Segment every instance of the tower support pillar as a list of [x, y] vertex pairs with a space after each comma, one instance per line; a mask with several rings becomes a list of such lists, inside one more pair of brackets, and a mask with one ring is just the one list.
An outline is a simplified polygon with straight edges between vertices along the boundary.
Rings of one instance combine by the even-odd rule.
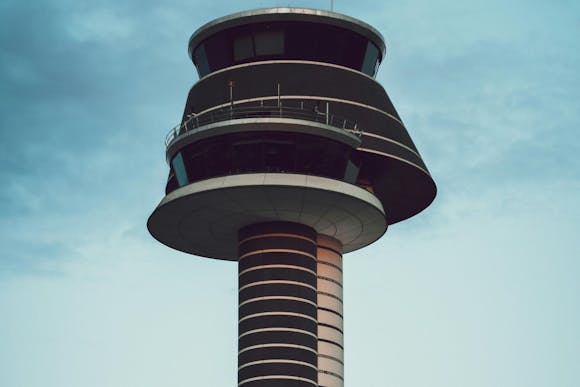
[[238, 385], [245, 387], [307, 387], [318, 386], [318, 330], [317, 259], [317, 234], [312, 228], [300, 224], [285, 222], [258, 223], [242, 228], [239, 233], [239, 324]]
[[318, 382], [321, 387], [344, 387], [343, 322], [343, 295], [342, 246], [340, 241], [324, 235], [318, 235], [317, 240], [317, 293], [318, 315], [318, 361], [319, 373]]

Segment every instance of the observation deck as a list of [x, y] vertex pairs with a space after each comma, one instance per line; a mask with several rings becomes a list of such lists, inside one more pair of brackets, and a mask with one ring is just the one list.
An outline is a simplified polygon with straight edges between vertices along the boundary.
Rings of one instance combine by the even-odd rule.
[[[212, 182], [250, 181], [258, 176], [271, 176], [282, 186], [292, 186], [288, 181], [319, 178], [354, 187], [341, 191], [362, 190], [374, 197], [365, 203], [383, 214], [383, 229], [375, 232], [363, 243], [340, 240], [348, 249], [361, 247], [379, 238], [386, 230], [387, 225], [406, 219], [428, 206], [435, 196], [435, 185], [420, 155], [383, 87], [373, 79], [386, 51], [382, 35], [369, 25], [355, 19], [328, 11], [293, 8], [275, 8], [243, 12], [217, 19], [199, 28], [189, 39], [189, 54], [200, 76], [189, 92], [181, 123], [169, 132], [165, 140], [167, 160], [170, 166], [165, 198], [149, 220], [149, 228], [153, 235], [165, 244], [193, 254], [211, 256], [211, 249], [196, 250], [195, 246], [212, 238], [185, 243], [180, 228], [186, 215], [162, 215], [178, 203], [192, 203], [179, 195], [199, 196], [198, 189]], [[275, 216], [259, 218], [264, 221], [298, 221], [300, 217], [274, 205], [267, 209]], [[218, 253], [216, 258], [235, 259], [236, 236], [232, 230], [230, 242], [215, 237], [214, 244], [224, 251], [224, 244], [231, 246], [230, 253]], [[230, 219], [239, 215], [225, 210], [227, 202], [212, 207], [216, 217]], [[353, 229], [378, 223], [370, 218], [348, 226]], [[241, 217], [234, 227], [243, 227], [257, 219]], [[297, 198], [289, 207], [302, 208], [305, 204]], [[251, 187], [243, 183], [245, 195], [250, 195]], [[246, 213], [265, 210], [251, 207]], [[321, 231], [315, 222], [306, 224]], [[260, 185], [254, 187], [263, 193], [265, 188]], [[211, 195], [218, 197], [217, 189], [213, 188]], [[296, 196], [302, 197], [302, 191], [295, 191]], [[333, 192], [325, 200], [335, 197]]]

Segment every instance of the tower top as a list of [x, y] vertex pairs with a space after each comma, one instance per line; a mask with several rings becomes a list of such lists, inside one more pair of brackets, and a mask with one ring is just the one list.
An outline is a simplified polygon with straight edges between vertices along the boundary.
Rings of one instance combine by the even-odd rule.
[[216, 32], [224, 29], [256, 23], [262, 22], [283, 21], [314, 22], [331, 25], [348, 29], [353, 31], [369, 39], [380, 49], [381, 55], [384, 58], [386, 51], [385, 41], [381, 33], [370, 25], [358, 19], [339, 13], [327, 10], [305, 8], [285, 7], [274, 7], [272, 8], [264, 8], [244, 11], [224, 16], [213, 20], [205, 24], [196, 30], [191, 36], [189, 40], [189, 53], [191, 58], [193, 50], [204, 40]]
[[426, 208], [435, 197], [436, 187], [419, 153], [383, 87], [374, 78], [386, 51], [382, 35], [368, 24], [348, 16], [326, 10], [279, 7], [244, 11], [216, 19], [202, 26], [189, 39], [189, 52], [200, 77], [189, 92], [181, 124], [172, 130], [166, 154], [170, 167], [165, 196], [148, 221], [148, 228], [155, 238], [173, 248], [196, 255], [229, 260], [238, 260], [238, 232], [248, 225], [277, 222], [296, 223], [312, 228], [317, 234], [329, 236], [341, 243], [343, 253], [357, 250], [374, 242], [383, 235], [389, 225], [411, 217]]
[[[188, 48], [189, 56], [196, 65], [201, 77], [218, 69], [242, 62], [273, 59], [303, 59], [337, 64], [353, 68], [373, 77], [386, 52], [385, 42], [381, 33], [367, 23], [349, 16], [327, 10], [304, 8], [279, 7], [275, 8], [264, 8], [236, 13], [219, 18], [205, 24], [191, 35]], [[238, 52], [238, 57], [216, 49], [216, 47], [224, 47], [223, 41], [229, 41], [234, 45], [231, 52]], [[251, 49], [245, 45], [251, 43], [243, 38], [252, 36], [256, 47], [251, 56], [247, 51]]]

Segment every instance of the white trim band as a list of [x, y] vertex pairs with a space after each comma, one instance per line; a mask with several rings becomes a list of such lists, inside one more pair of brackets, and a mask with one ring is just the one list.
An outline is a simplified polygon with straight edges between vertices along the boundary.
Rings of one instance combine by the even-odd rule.
[[307, 272], [315, 276], [317, 275], [315, 271], [305, 268], [301, 266], [281, 264], [274, 264], [270, 265], [266, 265], [254, 266], [244, 270], [239, 273], [239, 277], [248, 272], [249, 272], [257, 270], [270, 269], [282, 268], [283, 269], [290, 269], [302, 271]]
[[319, 323], [317, 319], [310, 316], [298, 313], [290, 312], [261, 312], [263, 313], [259, 313], [246, 316], [238, 320], [238, 324], [239, 323], [248, 319], [266, 316], [290, 316], [299, 317], [311, 320], [317, 323]]
[[315, 338], [316, 339], [318, 339], [318, 335], [314, 333], [300, 329], [295, 328], [277, 327], [275, 328], [263, 328], [247, 331], [239, 335], [238, 338], [239, 339], [243, 337], [251, 334], [267, 332], [290, 332], [299, 333], [311, 336]]
[[290, 348], [306, 350], [311, 352], [315, 354], [318, 354], [317, 350], [314, 349], [310, 347], [295, 344], [283, 343], [272, 343], [270, 344], [260, 344], [247, 347], [244, 348], [238, 352], [238, 355], [246, 351], [258, 349], [263, 348]]
[[278, 237], [285, 237], [305, 240], [311, 242], [315, 245], [316, 245], [316, 241], [313, 240], [307, 237], [300, 235], [288, 233], [268, 233], [266, 234], [261, 234], [248, 237], [238, 242], [239, 246], [240, 245], [250, 240], [263, 238]]
[[280, 363], [293, 364], [305, 366], [312, 368], [318, 371], [318, 367], [309, 363], [305, 362], [287, 359], [270, 359], [266, 360], [262, 360], [254, 361], [241, 365], [238, 369], [239, 370], [246, 367], [260, 364], [273, 363]]
[[263, 281], [253, 282], [243, 286], [239, 288], [239, 292], [240, 292], [245, 289], [253, 286], [268, 285], [284, 284], [305, 287], [311, 289], [316, 292], [317, 291], [316, 287], [313, 286], [302, 282], [286, 280], [266, 280], [268, 281]]
[[258, 250], [253, 250], [242, 255], [238, 258], [238, 262], [239, 261], [246, 257], [259, 254], [265, 253], [280, 252], [284, 252], [302, 255], [312, 258], [313, 260], [317, 260], [315, 256], [299, 250], [287, 249], [262, 249]]
[[262, 376], [246, 379], [238, 383], [238, 386], [242, 386], [240, 385], [250, 382], [261, 380], [283, 379], [289, 380], [295, 380], [300, 381], [307, 382], [317, 387], [318, 387], [318, 383], [309, 379], [300, 377], [285, 375], [270, 375], [266, 376]]

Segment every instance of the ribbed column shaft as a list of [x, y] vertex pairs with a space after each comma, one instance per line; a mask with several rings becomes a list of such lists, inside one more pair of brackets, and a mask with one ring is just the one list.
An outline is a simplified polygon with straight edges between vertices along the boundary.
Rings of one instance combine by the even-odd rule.
[[343, 304], [342, 297], [343, 293], [342, 280], [342, 245], [338, 240], [324, 235], [318, 235], [317, 242], [317, 278], [318, 330], [318, 365], [319, 371], [318, 382], [320, 387], [344, 387], [343, 325]]
[[318, 386], [317, 347], [318, 349], [317, 290], [316, 232], [312, 228], [294, 223], [277, 222], [256, 224], [243, 228], [239, 233], [239, 326], [238, 385], [245, 387], [307, 387]]

